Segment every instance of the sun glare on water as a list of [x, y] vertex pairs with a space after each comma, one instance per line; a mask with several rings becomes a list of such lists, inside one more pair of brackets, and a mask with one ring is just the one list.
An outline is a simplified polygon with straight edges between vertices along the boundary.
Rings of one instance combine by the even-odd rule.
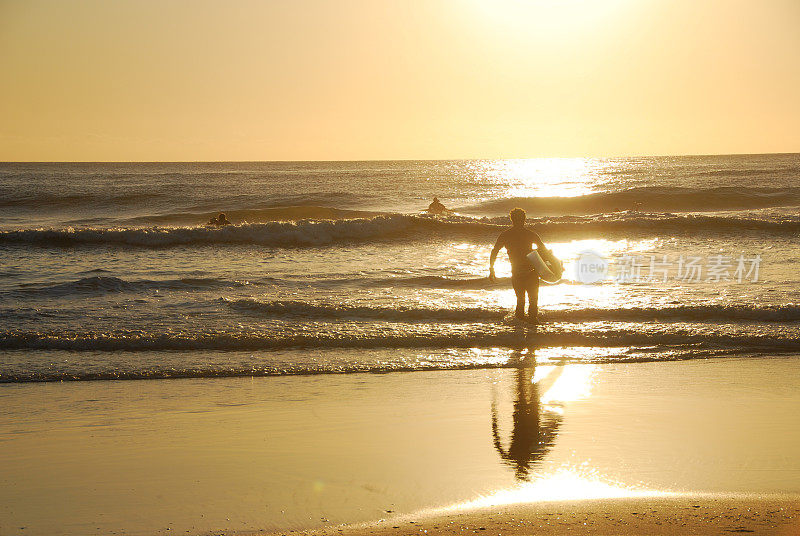
[[505, 189], [502, 196], [507, 198], [522, 197], [575, 197], [595, 192], [599, 176], [603, 168], [602, 161], [586, 158], [538, 158], [534, 159], [500, 160], [487, 162], [486, 175], [490, 177]]

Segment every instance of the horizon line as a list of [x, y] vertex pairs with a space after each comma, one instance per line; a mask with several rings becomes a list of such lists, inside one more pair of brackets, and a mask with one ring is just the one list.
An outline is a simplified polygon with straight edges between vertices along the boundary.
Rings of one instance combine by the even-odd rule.
[[317, 162], [321, 163], [334, 162], [434, 162], [457, 161], [506, 160], [571, 159], [609, 159], [642, 158], [689, 157], [736, 156], [799, 155], [800, 151], [792, 152], [778, 151], [780, 152], [750, 153], [720, 153], [716, 154], [704, 153], [647, 155], [641, 154], [610, 156], [548, 156], [526, 157], [484, 157], [438, 158], [434, 159], [428, 158], [417, 159], [411, 158], [389, 159], [332, 159], [288, 160], [281, 159], [271, 160], [60, 160], [2, 160], [0, 164], [138, 164], [203, 163], [280, 163]]

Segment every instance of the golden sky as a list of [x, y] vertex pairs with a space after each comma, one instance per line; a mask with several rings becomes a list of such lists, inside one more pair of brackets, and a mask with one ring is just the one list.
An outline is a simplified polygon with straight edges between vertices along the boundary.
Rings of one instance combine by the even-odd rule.
[[172, 160], [315, 160], [416, 159], [800, 152], [800, 3], [796, 0], [431, 0], [421, 1], [343, 0], [229, 1], [129, 0], [0, 0], [0, 160]]

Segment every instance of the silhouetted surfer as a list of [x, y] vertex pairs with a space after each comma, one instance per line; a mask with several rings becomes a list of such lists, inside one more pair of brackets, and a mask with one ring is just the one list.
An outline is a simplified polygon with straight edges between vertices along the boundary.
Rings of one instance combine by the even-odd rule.
[[520, 208], [515, 208], [509, 214], [513, 226], [501, 233], [490, 255], [490, 280], [496, 280], [494, 265], [499, 250], [505, 247], [507, 251], [512, 270], [512, 285], [517, 297], [517, 303], [515, 313], [516, 318], [525, 320], [525, 296], [528, 295], [529, 304], [528, 313], [528, 322], [537, 322], [539, 278], [538, 274], [526, 256], [533, 250], [534, 243], [539, 248], [545, 249], [545, 247], [538, 234], [525, 228], [526, 212]]
[[449, 210], [441, 203], [437, 197], [434, 197], [432, 203], [428, 206], [427, 212], [434, 214], [441, 214]]
[[212, 217], [206, 225], [223, 226], [233, 224], [230, 220], [229, 221], [224, 213], [220, 213], [217, 217]]

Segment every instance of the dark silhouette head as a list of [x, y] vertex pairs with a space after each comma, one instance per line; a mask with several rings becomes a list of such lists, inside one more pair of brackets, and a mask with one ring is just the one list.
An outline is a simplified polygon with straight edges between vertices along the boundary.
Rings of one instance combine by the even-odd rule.
[[526, 218], [526, 213], [524, 209], [520, 208], [515, 208], [509, 212], [509, 216], [511, 221], [514, 226], [524, 226]]
[[226, 215], [224, 213], [220, 213], [217, 218], [218, 222], [222, 223], [224, 222], [228, 222]]
[[439, 201], [438, 197], [434, 197], [433, 200], [434, 203], [438, 203]]

